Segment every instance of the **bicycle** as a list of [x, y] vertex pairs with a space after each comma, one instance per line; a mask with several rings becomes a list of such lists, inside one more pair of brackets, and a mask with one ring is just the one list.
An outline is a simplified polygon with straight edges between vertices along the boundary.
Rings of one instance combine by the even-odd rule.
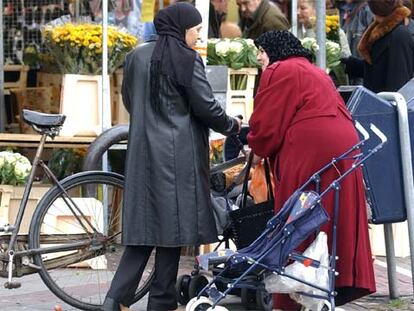
[[[21, 277], [29, 274], [38, 273], [47, 287], [58, 297], [73, 307], [84, 310], [99, 310], [105, 297], [123, 251], [121, 243], [122, 213], [122, 206], [124, 179], [122, 175], [110, 172], [92, 171], [78, 173], [59, 181], [41, 158], [46, 139], [57, 136], [65, 120], [65, 115], [45, 114], [23, 109], [23, 120], [42, 136], [41, 137], [14, 224], [0, 227], [0, 257], [1, 263], [0, 276], [9, 278], [4, 285], [7, 289], [19, 288], [21, 283], [13, 281], [13, 277]], [[40, 167], [53, 185], [38, 202], [31, 221], [28, 234], [18, 235], [36, 172]], [[135, 293], [134, 303], [143, 297], [148, 291], [154, 273], [153, 269], [147, 269]], [[152, 257], [146, 267], [155, 266]]]

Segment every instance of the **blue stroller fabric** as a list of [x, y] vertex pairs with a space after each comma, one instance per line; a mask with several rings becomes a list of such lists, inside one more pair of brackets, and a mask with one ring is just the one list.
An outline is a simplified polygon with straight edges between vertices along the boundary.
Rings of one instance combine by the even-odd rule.
[[241, 270], [245, 269], [249, 262], [255, 261], [276, 271], [278, 271], [285, 266], [289, 258], [289, 254], [299, 246], [301, 242], [307, 239], [311, 233], [315, 232], [325, 223], [329, 220], [329, 216], [320, 203], [320, 196], [316, 192], [310, 191], [296, 191], [285, 203], [281, 211], [267, 223], [266, 229], [260, 237], [249, 246], [240, 250], [229, 258], [226, 264], [230, 270]]

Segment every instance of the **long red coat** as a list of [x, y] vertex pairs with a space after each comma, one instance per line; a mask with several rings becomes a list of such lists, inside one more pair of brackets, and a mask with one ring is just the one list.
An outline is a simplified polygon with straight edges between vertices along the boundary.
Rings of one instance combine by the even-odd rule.
[[[278, 212], [290, 195], [306, 181], [315, 172], [358, 142], [358, 137], [351, 118], [342, 100], [328, 75], [302, 57], [292, 57], [271, 65], [263, 72], [255, 101], [255, 109], [249, 121], [250, 129], [248, 136], [248, 142], [254, 153], [263, 157], [269, 157], [273, 165], [273, 171], [275, 178], [275, 211]], [[376, 292], [372, 258], [369, 240], [363, 181], [360, 168], [344, 179], [341, 184], [337, 239], [337, 270], [340, 274], [336, 279], [336, 286], [338, 293], [336, 301], [338, 305], [371, 293]], [[352, 164], [351, 160], [340, 161], [335, 169], [330, 169], [322, 175], [322, 190]], [[275, 295], [275, 308], [286, 310], [294, 310], [298, 308], [284, 295]], [[332, 220], [334, 203], [333, 190], [321, 201]], [[331, 248], [332, 235], [331, 221], [321, 229], [328, 233], [329, 247]]]

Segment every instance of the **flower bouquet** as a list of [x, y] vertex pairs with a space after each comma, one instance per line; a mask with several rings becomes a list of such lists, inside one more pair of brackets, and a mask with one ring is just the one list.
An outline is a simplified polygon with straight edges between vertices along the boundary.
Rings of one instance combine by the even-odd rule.
[[[76, 24], [69, 22], [63, 22], [45, 26], [42, 32], [44, 39], [44, 43], [51, 56], [62, 74], [79, 74], [94, 75], [102, 73], [101, 62], [102, 64], [102, 26], [97, 24], [87, 23]], [[109, 73], [113, 73], [122, 63], [126, 54], [136, 46], [137, 42], [136, 38], [120, 28], [112, 26], [108, 26], [108, 69]]]
[[[207, 65], [224, 65], [236, 70], [243, 68], [258, 68], [259, 64], [256, 59], [257, 49], [252, 39], [248, 39], [236, 38], [234, 39], [209, 39], [207, 47]], [[232, 74], [230, 77], [230, 88], [233, 90], [242, 90], [246, 89], [247, 81], [247, 75], [243, 74]]]
[[[341, 55], [341, 49], [340, 44], [330, 40], [326, 40], [326, 70], [328, 74], [333, 73], [335, 74], [336, 79], [339, 84], [347, 84], [347, 77], [343, 66], [340, 61]], [[310, 50], [313, 56], [314, 62], [316, 58], [316, 53], [318, 52], [319, 48], [315, 38], [305, 38], [301, 40], [303, 46], [309, 50]]]
[[28, 177], [32, 166], [29, 160], [24, 156], [19, 153], [15, 153], [8, 151], [2, 151], [0, 154], [0, 184], [15, 185], [23, 185]]

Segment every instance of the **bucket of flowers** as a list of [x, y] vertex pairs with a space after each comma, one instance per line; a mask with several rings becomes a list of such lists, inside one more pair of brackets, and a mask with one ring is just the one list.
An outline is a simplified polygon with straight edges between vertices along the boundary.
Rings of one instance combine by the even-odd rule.
[[260, 66], [256, 59], [257, 49], [252, 40], [239, 38], [229, 39], [209, 39], [207, 46], [207, 65], [224, 65], [230, 67], [230, 90], [245, 90], [251, 84], [249, 80], [254, 80], [257, 74], [257, 68]]
[[[340, 61], [341, 57], [341, 49], [342, 51], [340, 36], [339, 31], [340, 33], [339, 16], [337, 10], [332, 10], [327, 13], [325, 24], [326, 38], [326, 70], [328, 74], [333, 74], [335, 78], [336, 83], [340, 85], [348, 84], [348, 79], [343, 65]], [[312, 52], [314, 61], [316, 60], [316, 54], [319, 49], [316, 39], [308, 37], [301, 40], [303, 46], [308, 49]]]
[[[102, 25], [89, 23], [81, 23], [77, 24], [70, 22], [63, 22], [45, 26], [42, 32], [45, 46], [61, 74], [75, 74], [96, 75], [102, 73]], [[137, 39], [122, 29], [114, 26], [108, 26], [108, 69], [109, 73], [113, 73], [122, 63], [126, 54], [135, 47], [137, 43]]]

